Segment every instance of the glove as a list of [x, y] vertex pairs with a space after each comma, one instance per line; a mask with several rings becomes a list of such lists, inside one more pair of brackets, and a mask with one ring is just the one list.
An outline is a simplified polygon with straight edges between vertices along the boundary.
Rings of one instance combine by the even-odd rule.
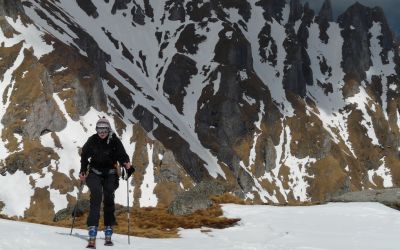
[[129, 178], [134, 172], [135, 171], [133, 167], [131, 167], [128, 169], [127, 169], [124, 167], [122, 167], [121, 170], [121, 176], [123, 180], [128, 180]]

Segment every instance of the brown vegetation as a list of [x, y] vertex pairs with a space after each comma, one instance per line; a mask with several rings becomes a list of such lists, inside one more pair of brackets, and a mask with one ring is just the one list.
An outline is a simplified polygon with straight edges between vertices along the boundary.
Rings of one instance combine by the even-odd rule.
[[[135, 236], [153, 238], [172, 238], [179, 237], [178, 229], [181, 228], [189, 229], [206, 227], [209, 228], [226, 228], [234, 225], [241, 219], [235, 218], [228, 218], [222, 217], [223, 213], [220, 204], [214, 204], [213, 206], [205, 210], [199, 210], [192, 214], [183, 216], [177, 216], [168, 213], [168, 208], [163, 206], [157, 207], [135, 208], [130, 210], [130, 234]], [[116, 213], [118, 225], [114, 227], [114, 232], [121, 234], [128, 234], [128, 227], [127, 210], [123, 207], [118, 207]], [[57, 222], [45, 222], [27, 218], [22, 221], [65, 227], [71, 227], [72, 220], [68, 219]], [[227, 202], [241, 204], [246, 204], [243, 200], [228, 194], [226, 194], [212, 199], [216, 202]], [[86, 229], [86, 223], [87, 213], [75, 219], [75, 228]], [[103, 221], [101, 218], [99, 230], [103, 230]]]

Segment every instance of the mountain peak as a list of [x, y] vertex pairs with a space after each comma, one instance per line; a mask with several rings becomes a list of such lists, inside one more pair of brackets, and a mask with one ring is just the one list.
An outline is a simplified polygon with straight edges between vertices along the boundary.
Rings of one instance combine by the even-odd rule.
[[331, 2], [330, 0], [325, 0], [320, 10], [319, 15], [320, 18], [325, 19], [329, 22], [333, 21], [333, 14]]
[[303, 7], [299, 0], [291, 0], [290, 3], [290, 9], [289, 22], [295, 22], [295, 21], [300, 19], [303, 13]]
[[263, 14], [265, 19], [270, 20], [273, 18], [279, 22], [282, 21], [282, 11], [286, 4], [286, 0], [285, 1], [279, 0], [261, 0], [257, 2], [256, 1], [256, 6], [260, 6], [264, 9], [264, 13]]
[[380, 7], [373, 7], [373, 8], [365, 6], [358, 2], [357, 2], [347, 8], [345, 12], [338, 17], [339, 24], [343, 27], [347, 25], [353, 25], [356, 29], [361, 27], [368, 28], [372, 26], [372, 22], [380, 22], [386, 26], [387, 22], [386, 17], [382, 8]]

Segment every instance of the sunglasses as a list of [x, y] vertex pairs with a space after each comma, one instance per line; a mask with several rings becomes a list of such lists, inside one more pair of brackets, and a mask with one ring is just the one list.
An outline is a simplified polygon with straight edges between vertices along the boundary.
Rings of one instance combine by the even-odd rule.
[[109, 128], [105, 127], [96, 127], [96, 130], [98, 134], [107, 134], [109, 132]]

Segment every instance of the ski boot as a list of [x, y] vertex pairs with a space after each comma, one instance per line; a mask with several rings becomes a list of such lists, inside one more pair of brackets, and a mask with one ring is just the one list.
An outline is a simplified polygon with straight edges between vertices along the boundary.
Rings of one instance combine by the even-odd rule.
[[87, 248], [94, 249], [96, 249], [96, 241], [97, 231], [97, 227], [95, 226], [89, 226], [88, 228], [89, 238]]
[[112, 243], [111, 237], [113, 233], [113, 230], [111, 226], [106, 226], [104, 231], [105, 237], [105, 241], [104, 245], [107, 246], [113, 246], [113, 241]]

